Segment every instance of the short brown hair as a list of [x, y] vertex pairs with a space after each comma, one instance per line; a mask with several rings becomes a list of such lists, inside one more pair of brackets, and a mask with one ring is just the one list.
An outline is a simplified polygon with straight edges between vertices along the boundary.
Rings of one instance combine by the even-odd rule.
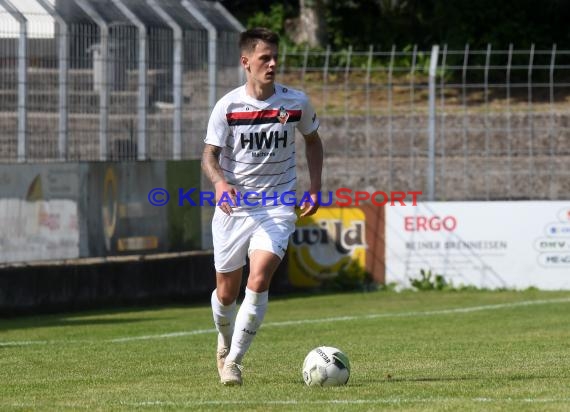
[[276, 33], [266, 28], [262, 27], [256, 27], [245, 31], [240, 34], [239, 45], [241, 52], [252, 52], [259, 41], [264, 41], [264, 42], [278, 46], [279, 44], [279, 35]]

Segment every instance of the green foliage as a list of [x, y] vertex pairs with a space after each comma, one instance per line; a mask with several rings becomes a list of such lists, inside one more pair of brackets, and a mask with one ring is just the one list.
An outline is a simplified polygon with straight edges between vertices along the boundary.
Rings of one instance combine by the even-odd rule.
[[280, 3], [275, 3], [271, 5], [268, 13], [260, 11], [256, 13], [248, 19], [247, 24], [246, 23], [247, 28], [262, 27], [266, 27], [284, 37], [284, 24], [286, 17], [286, 10], [284, 5]]
[[387, 282], [389, 283], [381, 284], [377, 285], [377, 289], [378, 291], [391, 292], [396, 292], [399, 290], [399, 286], [397, 282]]
[[[412, 288], [418, 291], [431, 291], [474, 292], [481, 291], [479, 292], [498, 291], [513, 291], [516, 289], [510, 289], [505, 287], [492, 289], [486, 288], [482, 288], [472, 285], [463, 285], [463, 284], [456, 286], [442, 275], [438, 274], [434, 274], [431, 270], [427, 270], [421, 269], [419, 278], [409, 278]], [[535, 287], [529, 287], [524, 290], [530, 292], [535, 292], [539, 290]], [[398, 290], [392, 286], [392, 288], [385, 287], [388, 290]]]
[[364, 269], [357, 261], [352, 260], [349, 264], [342, 267], [338, 272], [337, 276], [322, 282], [321, 289], [328, 291], [352, 291], [359, 290], [363, 291], [375, 289], [375, 286], [372, 280], [371, 274]]
[[452, 2], [441, 0], [390, 1], [362, 0], [358, 2], [341, 0], [327, 3], [326, 12], [328, 30], [330, 43], [336, 47], [345, 47], [349, 44], [362, 49], [373, 43], [376, 48], [389, 49], [393, 43], [400, 47], [417, 44], [421, 49], [428, 49], [433, 44], [448, 44], [450, 48], [463, 48], [466, 43], [477, 49], [485, 48], [487, 44], [493, 44], [498, 48], [506, 49], [510, 43], [517, 43], [518, 47], [527, 48], [533, 43], [542, 48], [549, 48], [554, 43], [569, 45], [570, 41], [570, 33], [567, 29], [567, 22], [570, 17], [570, 3], [560, 0], [546, 0], [538, 7], [536, 2], [525, 0], [513, 2], [486, 0], [456, 0]]
[[[355, 49], [364, 50], [373, 44], [376, 50], [388, 51], [394, 43], [399, 49], [408, 45], [417, 45], [421, 49], [429, 49], [432, 44], [447, 44], [450, 49], [463, 49], [467, 43], [474, 49], [483, 49], [490, 43], [494, 49], [506, 50], [511, 42], [518, 49], [528, 49], [534, 43], [537, 49], [550, 49], [555, 42], [560, 50], [570, 46], [570, 32], [567, 28], [567, 23], [570, 18], [570, 2], [563, 0], [545, 0], [539, 4], [530, 0], [508, 1], [482, 0], [456, 0], [451, 2], [444, 0], [417, 0], [401, 1], [379, 0], [337, 0], [322, 2], [328, 40], [327, 44], [337, 50], [352, 45]], [[287, 1], [271, 3], [264, 0], [222, 0], [223, 4], [249, 27], [253, 25], [262, 25], [272, 28], [282, 35], [285, 19], [299, 16], [299, 1]]]
[[413, 67], [417, 71], [425, 74], [429, 74], [429, 69], [431, 58], [430, 52], [416, 51], [415, 56], [415, 62], [414, 60], [413, 51], [414, 47], [410, 45], [406, 45], [403, 49], [404, 54], [395, 59], [395, 66], [397, 67], [408, 68], [412, 69]]
[[419, 278], [410, 278], [410, 282], [412, 287], [420, 291], [430, 291], [435, 290], [439, 291], [452, 289], [451, 283], [446, 280], [442, 275], [436, 274], [434, 275], [431, 270], [427, 270], [421, 269]]

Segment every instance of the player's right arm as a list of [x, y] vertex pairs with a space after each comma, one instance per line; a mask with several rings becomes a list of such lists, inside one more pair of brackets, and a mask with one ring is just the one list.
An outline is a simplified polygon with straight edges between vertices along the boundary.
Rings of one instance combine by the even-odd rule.
[[223, 212], [229, 215], [232, 211], [232, 206], [226, 202], [219, 203], [226, 192], [235, 203], [236, 193], [235, 188], [228, 183], [221, 168], [219, 161], [221, 151], [221, 147], [209, 144], [205, 144], [204, 150], [202, 156], [202, 170], [215, 187], [216, 197], [216, 205], [218, 205]]
[[232, 205], [225, 202], [220, 202], [220, 200], [227, 200], [229, 195], [235, 206], [236, 194], [236, 189], [227, 182], [225, 175], [220, 163], [222, 150], [227, 146], [227, 140], [231, 133], [227, 119], [227, 103], [223, 97], [216, 104], [213, 109], [208, 122], [207, 131], [204, 141], [205, 145], [202, 157], [202, 170], [215, 187], [216, 197], [216, 204], [222, 211], [228, 215], [232, 213]]

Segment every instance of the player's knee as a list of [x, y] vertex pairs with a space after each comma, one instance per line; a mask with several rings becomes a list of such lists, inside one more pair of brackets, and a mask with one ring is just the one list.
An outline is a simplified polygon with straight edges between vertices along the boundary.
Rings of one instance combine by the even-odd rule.
[[221, 296], [223, 297], [219, 297], [219, 300], [222, 305], [226, 306], [230, 305], [236, 301], [236, 299], [232, 297], [228, 296]]
[[265, 291], [269, 289], [270, 282], [270, 278], [262, 274], [259, 274], [252, 272], [249, 275], [247, 287], [251, 290], [255, 292], [260, 293]]
[[230, 289], [222, 288], [218, 288], [217, 291], [217, 297], [220, 303], [225, 306], [229, 305], [235, 302], [237, 298], [236, 294], [231, 291]]

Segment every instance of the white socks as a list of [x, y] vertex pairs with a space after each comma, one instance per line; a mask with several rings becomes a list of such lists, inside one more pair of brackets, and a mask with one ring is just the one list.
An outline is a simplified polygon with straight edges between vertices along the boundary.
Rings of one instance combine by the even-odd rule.
[[257, 293], [247, 288], [245, 290], [245, 297], [237, 314], [235, 321], [235, 329], [231, 343], [231, 348], [226, 360], [235, 362], [239, 364], [246, 352], [249, 348], [264, 318], [268, 304], [268, 291]]
[[235, 300], [232, 304], [225, 306], [220, 303], [217, 297], [217, 290], [215, 289], [212, 294], [211, 299], [211, 303], [214, 321], [216, 328], [219, 332], [218, 337], [218, 347], [230, 347], [234, 328], [236, 313], [236, 304]]

